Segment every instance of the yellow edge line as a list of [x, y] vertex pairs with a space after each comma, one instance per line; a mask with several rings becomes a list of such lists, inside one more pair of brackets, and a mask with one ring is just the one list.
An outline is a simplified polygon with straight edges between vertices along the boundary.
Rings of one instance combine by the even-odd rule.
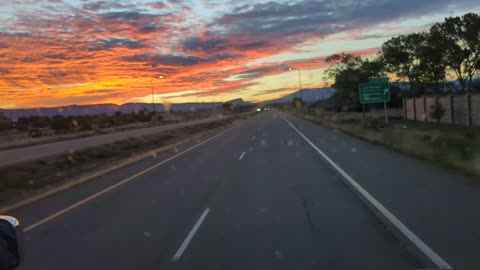
[[216, 138], [224, 134], [237, 126], [234, 126], [230, 128], [187, 149], [172, 156], [152, 166], [129, 177], [117, 183], [94, 194], [76, 203], [69, 206], [58, 212], [36, 222], [35, 223], [24, 228], [24, 232], [27, 232], [48, 222], [88, 202], [122, 185], [131, 181], [137, 177], [143, 175], [148, 172], [176, 158]]

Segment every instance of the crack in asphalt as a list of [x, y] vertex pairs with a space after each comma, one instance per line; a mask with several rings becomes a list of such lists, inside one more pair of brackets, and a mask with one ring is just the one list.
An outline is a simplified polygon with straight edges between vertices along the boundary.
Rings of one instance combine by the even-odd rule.
[[310, 210], [308, 207], [307, 199], [305, 199], [302, 201], [302, 205], [305, 211], [306, 219], [306, 221], [309, 227], [310, 232], [314, 232], [315, 230], [315, 225], [312, 220]]

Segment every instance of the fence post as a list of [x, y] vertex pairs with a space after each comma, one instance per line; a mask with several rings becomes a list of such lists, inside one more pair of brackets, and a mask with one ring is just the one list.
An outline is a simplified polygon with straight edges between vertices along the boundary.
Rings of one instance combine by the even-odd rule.
[[424, 118], [424, 122], [428, 122], [427, 108], [426, 104], [426, 100], [425, 96], [422, 97], [423, 103]]
[[472, 114], [471, 101], [471, 97], [470, 93], [467, 93], [465, 97], [466, 97], [467, 114], [467, 122], [469, 127], [473, 126], [472, 125]]
[[449, 97], [450, 109], [451, 124], [454, 125], [455, 123], [454, 105], [454, 95], [451, 94]]
[[416, 99], [415, 97], [411, 98], [413, 99], [413, 120], [415, 121], [417, 120], [416, 113]]
[[407, 120], [407, 99], [405, 98], [403, 98], [403, 108], [404, 120]]

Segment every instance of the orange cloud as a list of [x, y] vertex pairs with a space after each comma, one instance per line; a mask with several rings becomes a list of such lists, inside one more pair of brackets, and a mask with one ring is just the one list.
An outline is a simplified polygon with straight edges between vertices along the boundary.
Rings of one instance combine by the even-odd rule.
[[[321, 2], [307, 1], [301, 7], [299, 3], [292, 5], [277, 3], [237, 6], [227, 12], [224, 5], [207, 5], [211, 8], [220, 8], [223, 13], [200, 19], [200, 25], [193, 19], [196, 11], [179, 0], [165, 1], [149, 1], [143, 4], [122, 4], [118, 1], [92, 1], [75, 6], [52, 2], [40, 4], [26, 2], [6, 19], [0, 18], [0, 92], [2, 98], [0, 107], [32, 107], [111, 102], [120, 103], [149, 98], [153, 90], [156, 95], [200, 89], [199, 96], [225, 95], [243, 95], [243, 91], [251, 91], [247, 96], [258, 98], [267, 95], [281, 94], [292, 87], [279, 86], [274, 89], [262, 90], [262, 80], [288, 72], [289, 67], [301, 70], [320, 70], [326, 68], [325, 56], [319, 52], [317, 56], [309, 59], [252, 64], [257, 60], [283, 54], [295, 55], [303, 52], [299, 45], [309, 40], [319, 40], [336, 33], [344, 33], [359, 36], [358, 30], [372, 25], [370, 20], [362, 21], [357, 29], [349, 20], [349, 16], [331, 16], [326, 13]], [[361, 50], [352, 49], [351, 53], [367, 57], [378, 53], [378, 47]], [[324, 86], [325, 82], [315, 78], [308, 82], [307, 87]], [[299, 9], [312, 16], [296, 16]], [[1, 8], [7, 10], [13, 8], [7, 4], [0, 4]], [[191, 97], [188, 91], [184, 98]]]

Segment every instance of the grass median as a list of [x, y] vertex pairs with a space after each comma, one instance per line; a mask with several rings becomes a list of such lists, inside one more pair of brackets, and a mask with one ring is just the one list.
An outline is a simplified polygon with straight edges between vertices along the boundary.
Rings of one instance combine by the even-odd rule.
[[363, 122], [361, 113], [340, 113], [328, 112], [321, 110], [314, 110], [304, 113], [300, 113], [293, 111], [289, 112], [323, 126], [330, 128], [339, 130], [345, 133], [372, 143], [384, 146], [388, 148], [414, 157], [419, 159], [428, 161], [446, 168], [452, 169], [467, 175], [480, 179], [480, 128], [453, 126], [444, 124], [407, 121], [398, 116], [390, 117], [389, 126], [385, 126], [382, 114], [377, 114], [370, 116]]
[[243, 119], [250, 116], [240, 116], [208, 123], [185, 127], [152, 135], [120, 141], [98, 147], [88, 148], [59, 155], [0, 168], [0, 205], [4, 206], [22, 200], [49, 190], [64, 184], [81, 174], [87, 174], [96, 170], [107, 167], [115, 163], [160, 147], [171, 145], [195, 136], [199, 136], [213, 130], [227, 126], [238, 120]]

